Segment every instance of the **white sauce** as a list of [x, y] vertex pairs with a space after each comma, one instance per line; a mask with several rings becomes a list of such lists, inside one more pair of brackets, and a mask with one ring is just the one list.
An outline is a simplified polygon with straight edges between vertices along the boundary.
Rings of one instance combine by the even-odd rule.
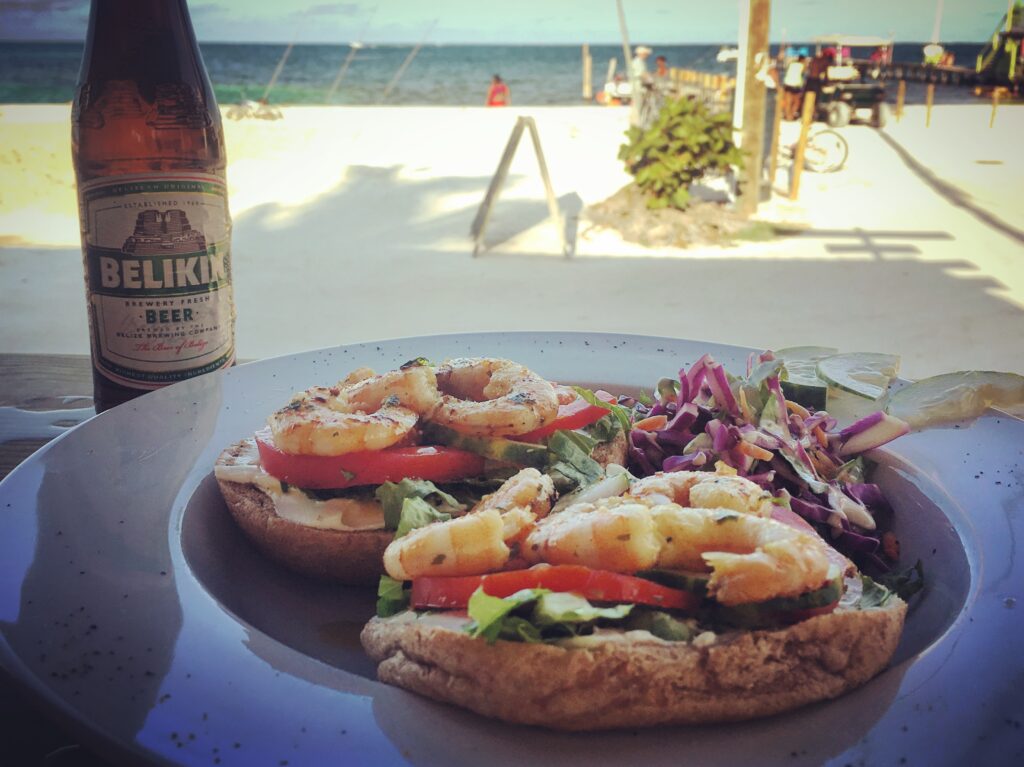
[[294, 523], [318, 529], [345, 531], [379, 530], [384, 528], [383, 509], [376, 500], [338, 498], [321, 501], [311, 498], [296, 490], [284, 492], [280, 481], [270, 475], [260, 467], [258, 449], [252, 444], [237, 456], [234, 466], [216, 465], [214, 473], [218, 480], [255, 485], [271, 498], [278, 516]]

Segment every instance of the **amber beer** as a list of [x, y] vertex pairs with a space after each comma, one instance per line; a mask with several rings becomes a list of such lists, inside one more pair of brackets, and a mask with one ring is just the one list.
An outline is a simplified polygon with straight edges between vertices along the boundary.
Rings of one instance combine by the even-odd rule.
[[185, 0], [92, 0], [86, 45], [72, 113], [72, 150], [77, 179], [96, 409], [101, 411], [156, 388], [231, 365], [234, 359], [234, 312], [230, 260], [230, 226], [225, 179], [225, 144], [220, 114], [197, 44]]

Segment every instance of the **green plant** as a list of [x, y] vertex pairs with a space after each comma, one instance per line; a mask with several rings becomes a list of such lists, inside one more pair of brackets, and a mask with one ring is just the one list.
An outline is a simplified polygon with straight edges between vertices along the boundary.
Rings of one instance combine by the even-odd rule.
[[741, 150], [733, 143], [731, 120], [728, 114], [712, 114], [704, 104], [687, 98], [667, 101], [653, 125], [647, 130], [632, 126], [626, 133], [627, 142], [621, 146], [618, 156], [647, 198], [647, 206], [652, 209], [670, 207], [684, 209], [690, 201], [689, 186], [710, 171], [721, 170], [733, 165], [742, 167], [743, 157]]

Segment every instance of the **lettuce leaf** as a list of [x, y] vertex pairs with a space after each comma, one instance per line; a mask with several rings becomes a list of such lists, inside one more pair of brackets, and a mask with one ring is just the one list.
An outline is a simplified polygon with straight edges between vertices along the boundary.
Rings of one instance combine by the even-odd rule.
[[889, 602], [893, 595], [891, 591], [868, 576], [861, 574], [862, 588], [862, 593], [857, 605], [858, 609], [864, 610], [883, 606]]
[[637, 609], [631, 613], [624, 627], [628, 630], [644, 630], [663, 640], [677, 642], [690, 642], [699, 632], [696, 619], [681, 620], [663, 611], [647, 609]]
[[923, 562], [919, 559], [914, 565], [903, 570], [890, 572], [878, 578], [879, 584], [894, 592], [905, 601], [924, 588]]
[[[467, 629], [471, 636], [484, 638], [491, 644], [502, 634], [506, 618], [512, 611], [521, 606], [536, 601], [544, 590], [540, 589], [525, 589], [505, 598], [491, 596], [485, 593], [482, 588], [477, 588], [468, 601], [468, 614], [474, 621]], [[514, 625], [518, 636], [520, 627], [517, 621]]]
[[386, 575], [382, 575], [378, 585], [376, 609], [377, 617], [389, 617], [407, 609], [409, 602], [409, 592], [404, 587], [404, 582], [393, 579]]
[[[578, 431], [559, 430], [552, 435], [548, 443], [548, 450], [554, 457], [549, 466], [548, 473], [559, 475], [570, 484], [577, 486], [584, 486], [596, 481], [603, 476], [603, 467], [589, 455], [598, 441]], [[559, 476], [552, 477], [557, 481]]]
[[548, 592], [540, 595], [531, 615], [532, 622], [541, 628], [567, 623], [585, 623], [601, 619], [619, 620], [628, 615], [633, 608], [632, 604], [620, 604], [609, 607], [595, 607], [586, 599], [575, 594], [563, 592]]
[[583, 598], [573, 594], [554, 592], [544, 589], [525, 589], [505, 598], [490, 596], [478, 588], [468, 602], [468, 614], [474, 621], [466, 628], [472, 637], [483, 638], [491, 644], [498, 639], [511, 641], [540, 642], [589, 632], [596, 620], [621, 621], [634, 609], [632, 604], [622, 604], [609, 607], [595, 607]]
[[612, 413], [603, 417], [597, 421], [583, 428], [581, 431], [599, 442], [608, 442], [612, 440], [620, 433], [621, 427], [619, 421]]
[[605, 402], [597, 398], [593, 391], [574, 385], [573, 389], [585, 400], [590, 404], [598, 406], [609, 410], [618, 422], [621, 429], [628, 434], [631, 427], [631, 415], [629, 409], [621, 405]]
[[451, 495], [439, 489], [431, 481], [406, 478], [397, 483], [385, 482], [376, 489], [375, 496], [383, 507], [386, 529], [394, 530], [398, 528], [405, 500], [411, 498], [422, 499], [437, 510], [450, 514], [461, 512], [468, 508]]
[[436, 522], [448, 521], [452, 518], [451, 514], [440, 512], [423, 499], [415, 496], [404, 499], [400, 516], [395, 533], [395, 538], [401, 538], [412, 530]]

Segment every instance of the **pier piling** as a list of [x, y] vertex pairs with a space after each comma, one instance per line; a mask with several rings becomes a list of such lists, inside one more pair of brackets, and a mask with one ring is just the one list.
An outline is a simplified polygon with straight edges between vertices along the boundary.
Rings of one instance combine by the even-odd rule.
[[774, 189], [775, 178], [778, 166], [778, 157], [783, 105], [784, 89], [781, 87], [777, 87], [775, 97], [775, 107], [773, 117], [773, 122], [769, 152], [769, 171], [768, 176], [770, 188]]
[[593, 96], [592, 73], [593, 64], [589, 44], [584, 43], [582, 47], [582, 99], [589, 101]]
[[995, 87], [992, 91], [992, 107], [989, 124], [990, 129], [994, 127], [995, 120], [1001, 94], [1001, 88]]
[[930, 127], [931, 116], [934, 99], [935, 89], [935, 83], [928, 83], [926, 90], [926, 104], [925, 123], [925, 127]]
[[815, 94], [812, 90], [805, 95], [801, 120], [801, 132], [793, 160], [790, 199], [797, 200], [799, 195], [800, 177], [802, 173], [809, 132], [815, 112]]

